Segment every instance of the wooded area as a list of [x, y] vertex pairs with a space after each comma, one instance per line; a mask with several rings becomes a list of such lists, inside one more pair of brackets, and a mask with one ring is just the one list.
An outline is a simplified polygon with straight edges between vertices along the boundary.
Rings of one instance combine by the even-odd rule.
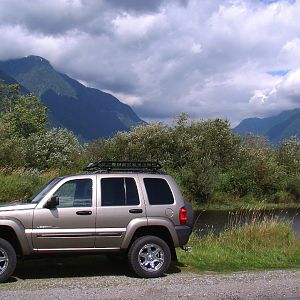
[[166, 172], [171, 174], [181, 187], [185, 197], [199, 204], [207, 203], [214, 204], [230, 204], [235, 202], [256, 203], [263, 201], [267, 203], [299, 203], [300, 191], [300, 139], [292, 137], [273, 147], [264, 137], [251, 135], [241, 137], [233, 133], [227, 120], [220, 119], [193, 121], [184, 113], [175, 119], [171, 127], [160, 123], [154, 123], [135, 127], [129, 132], [119, 132], [112, 138], [95, 140], [89, 143], [82, 144], [73, 133], [63, 128], [50, 128], [48, 120], [49, 112], [39, 99], [31, 94], [27, 95], [22, 94], [18, 86], [0, 84], [0, 103], [1, 107], [0, 120], [0, 201], [9, 201], [17, 197], [26, 198], [52, 176], [68, 173], [80, 172], [85, 165], [92, 161], [105, 160], [153, 160], [161, 162]]

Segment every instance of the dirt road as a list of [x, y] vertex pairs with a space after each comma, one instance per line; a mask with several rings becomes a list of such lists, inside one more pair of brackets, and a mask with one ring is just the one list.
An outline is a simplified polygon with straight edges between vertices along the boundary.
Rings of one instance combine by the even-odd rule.
[[78, 259], [79, 264], [73, 259], [71, 263], [64, 259], [54, 261], [42, 261], [26, 262], [18, 267], [15, 280], [0, 285], [0, 299], [31, 299], [52, 299], [139, 299], [300, 299], [300, 270], [288, 271], [241, 272], [230, 274], [198, 274], [180, 270], [176, 267], [172, 268], [170, 273], [165, 277], [157, 279], [141, 279], [130, 277], [124, 267], [114, 266], [106, 262], [101, 263], [96, 259], [91, 261]]

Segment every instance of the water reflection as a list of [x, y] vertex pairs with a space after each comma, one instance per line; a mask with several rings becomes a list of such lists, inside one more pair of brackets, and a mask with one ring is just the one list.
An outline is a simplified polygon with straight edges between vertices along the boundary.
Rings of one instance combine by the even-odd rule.
[[215, 211], [211, 210], [207, 211], [200, 210], [195, 212], [195, 229], [203, 236], [209, 232], [217, 234], [221, 232], [226, 228], [230, 227], [231, 225], [244, 224], [253, 218], [257, 221], [266, 218], [276, 218], [280, 220], [288, 220], [292, 222], [294, 230], [300, 239], [300, 208], [297, 209], [281, 209], [261, 210], [257, 211], [251, 210], [227, 211]]

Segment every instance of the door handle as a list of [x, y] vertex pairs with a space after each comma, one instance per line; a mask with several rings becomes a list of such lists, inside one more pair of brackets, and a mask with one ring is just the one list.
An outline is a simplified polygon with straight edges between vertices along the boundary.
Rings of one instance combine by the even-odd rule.
[[130, 209], [129, 212], [130, 213], [136, 214], [141, 213], [144, 211], [141, 209]]
[[92, 211], [77, 211], [76, 214], [79, 215], [92, 215]]

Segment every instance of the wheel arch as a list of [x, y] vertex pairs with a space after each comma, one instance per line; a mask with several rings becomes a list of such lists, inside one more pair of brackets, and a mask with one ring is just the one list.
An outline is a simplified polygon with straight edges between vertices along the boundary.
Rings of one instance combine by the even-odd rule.
[[0, 225], [0, 238], [5, 240], [10, 243], [15, 250], [15, 251], [18, 257], [23, 255], [23, 252], [18, 238], [16, 233], [12, 227], [5, 225]]
[[155, 225], [151, 226], [144, 226], [137, 228], [132, 237], [128, 246], [128, 250], [129, 249], [134, 241], [141, 237], [146, 236], [154, 236], [160, 238], [166, 242], [170, 249], [171, 253], [171, 258], [173, 261], [177, 261], [177, 258], [174, 244], [171, 233], [170, 232], [167, 227], [159, 225]]
[[31, 249], [26, 235], [25, 229], [23, 225], [19, 220], [13, 218], [9, 218], [1, 219], [0, 217], [0, 238], [2, 238], [6, 240], [12, 244], [16, 251], [18, 255], [23, 256], [23, 255], [27, 255], [31, 253]]

